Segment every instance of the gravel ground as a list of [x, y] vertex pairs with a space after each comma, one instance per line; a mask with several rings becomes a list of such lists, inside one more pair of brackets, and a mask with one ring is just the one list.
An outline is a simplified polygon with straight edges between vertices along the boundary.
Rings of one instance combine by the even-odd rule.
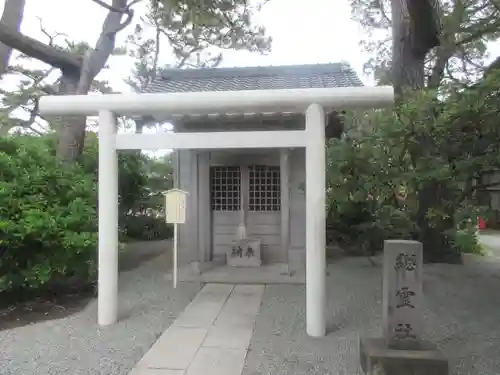
[[118, 324], [104, 328], [99, 328], [96, 323], [97, 315], [97, 308], [95, 300], [82, 311], [63, 319], [48, 321], [0, 332], [0, 375], [54, 375], [63, 374], [86, 375], [101, 374], [112, 375], [116, 374], [125, 375], [132, 369], [150, 347], [184, 309], [200, 289], [200, 285], [193, 283], [181, 283], [175, 291], [165, 277], [165, 266], [169, 262], [164, 255], [152, 260], [147, 261], [137, 268], [120, 274], [119, 314], [121, 319]]
[[[358, 335], [377, 336], [381, 335], [381, 268], [370, 265], [366, 259], [356, 259], [350, 258], [329, 266], [330, 272], [328, 279], [328, 336], [324, 339], [312, 339], [307, 337], [305, 331], [305, 290], [304, 286], [284, 285], [267, 285], [251, 343], [243, 375], [314, 375], [357, 375], [358, 363], [357, 343]], [[499, 375], [500, 369], [500, 264], [469, 266], [433, 265], [425, 267], [424, 289], [426, 309], [424, 313], [428, 337], [439, 345], [450, 360], [453, 375]]]
[[[160, 256], [120, 275], [120, 323], [103, 329], [96, 325], [96, 305], [93, 301], [85, 310], [63, 319], [48, 321], [0, 332], [0, 374], [30, 375], [87, 374], [126, 375], [194, 297], [200, 289], [200, 284], [182, 282], [175, 291], [164, 277], [168, 258]], [[380, 336], [381, 309], [380, 304], [381, 268], [370, 265], [366, 259], [347, 258], [329, 266], [328, 289], [328, 336], [323, 339], [309, 339], [305, 332], [305, 287], [295, 285], [267, 285], [243, 374], [248, 375], [327, 375], [355, 375], [358, 367], [357, 340], [359, 335]], [[454, 375], [498, 375], [500, 371], [500, 263], [488, 263], [464, 266], [440, 265], [425, 266], [424, 290], [427, 308], [424, 313], [428, 337], [438, 344], [450, 360]]]

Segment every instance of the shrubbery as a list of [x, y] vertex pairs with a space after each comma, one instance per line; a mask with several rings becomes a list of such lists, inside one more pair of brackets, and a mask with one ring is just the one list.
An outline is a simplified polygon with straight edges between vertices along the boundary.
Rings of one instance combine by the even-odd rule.
[[[94, 134], [88, 134], [86, 148], [79, 163], [71, 165], [62, 164], [55, 156], [55, 141], [53, 137], [14, 136], [0, 138], [0, 292], [36, 289], [56, 281], [72, 279], [82, 283], [93, 281], [96, 273], [97, 236], [97, 140]], [[119, 187], [120, 229], [123, 239], [153, 239], [168, 238], [170, 229], [161, 218], [135, 215], [133, 211], [137, 201], [149, 193], [146, 188], [147, 179], [143, 169], [145, 157], [136, 152], [125, 152], [119, 154]]]
[[[382, 250], [383, 240], [388, 238], [415, 239], [424, 242], [424, 257], [429, 261], [446, 261], [463, 252], [481, 253], [481, 249], [476, 238], [476, 220], [479, 215], [485, 215], [488, 209], [478, 197], [489, 187], [482, 177], [500, 172], [500, 129], [498, 125], [499, 105], [498, 74], [468, 90], [452, 90], [442, 99], [437, 99], [435, 92], [419, 93], [397, 110], [376, 111], [356, 115], [362, 125], [350, 129], [341, 140], [332, 140], [328, 147], [328, 215], [329, 241], [355, 249], [364, 249], [366, 254]], [[427, 236], [428, 243], [422, 240]]]
[[96, 229], [95, 186], [93, 181], [80, 165], [63, 165], [49, 152], [52, 145], [51, 139], [27, 136], [0, 137], [0, 291], [37, 288], [55, 279], [74, 277], [89, 279], [95, 274], [95, 264], [97, 237]]
[[164, 217], [155, 217], [151, 215], [141, 214], [137, 214], [135, 215], [127, 215], [122, 219], [121, 226], [123, 233], [124, 239], [130, 240], [143, 241], [159, 240], [171, 238], [173, 235], [173, 227], [165, 223]]

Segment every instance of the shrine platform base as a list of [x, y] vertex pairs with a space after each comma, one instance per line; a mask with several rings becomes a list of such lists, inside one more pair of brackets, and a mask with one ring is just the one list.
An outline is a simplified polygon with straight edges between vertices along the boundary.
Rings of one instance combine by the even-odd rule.
[[[305, 284], [305, 270], [288, 272], [288, 268], [286, 264], [279, 263], [267, 264], [257, 267], [236, 267], [213, 262], [198, 265], [190, 264], [179, 266], [178, 277], [179, 282], [223, 283], [240, 284]], [[167, 280], [172, 280], [172, 273], [170, 270], [166, 275]]]
[[388, 349], [383, 338], [360, 338], [359, 343], [360, 366], [363, 374], [370, 375], [449, 375], [449, 366], [448, 361], [440, 350], [433, 344], [429, 342], [421, 342], [421, 350]]

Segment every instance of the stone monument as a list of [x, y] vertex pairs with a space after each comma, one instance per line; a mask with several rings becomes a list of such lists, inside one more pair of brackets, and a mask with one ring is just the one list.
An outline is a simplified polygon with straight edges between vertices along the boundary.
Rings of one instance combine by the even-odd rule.
[[423, 264], [422, 244], [416, 241], [396, 240], [386, 240], [384, 245], [383, 279], [382, 300], [383, 333], [381, 338], [360, 338], [359, 347], [361, 370], [368, 375], [448, 375], [448, 361], [435, 345], [423, 339], [423, 292], [422, 288]]

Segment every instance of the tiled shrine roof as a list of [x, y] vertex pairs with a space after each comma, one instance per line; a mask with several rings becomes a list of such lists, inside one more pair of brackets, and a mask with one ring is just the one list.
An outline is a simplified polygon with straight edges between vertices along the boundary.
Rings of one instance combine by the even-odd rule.
[[149, 87], [145, 92], [158, 93], [218, 91], [260, 90], [279, 89], [326, 88], [364, 86], [354, 70], [347, 63], [330, 63], [326, 64], [270, 66], [223, 68], [181, 69], [164, 69], [162, 73]]

